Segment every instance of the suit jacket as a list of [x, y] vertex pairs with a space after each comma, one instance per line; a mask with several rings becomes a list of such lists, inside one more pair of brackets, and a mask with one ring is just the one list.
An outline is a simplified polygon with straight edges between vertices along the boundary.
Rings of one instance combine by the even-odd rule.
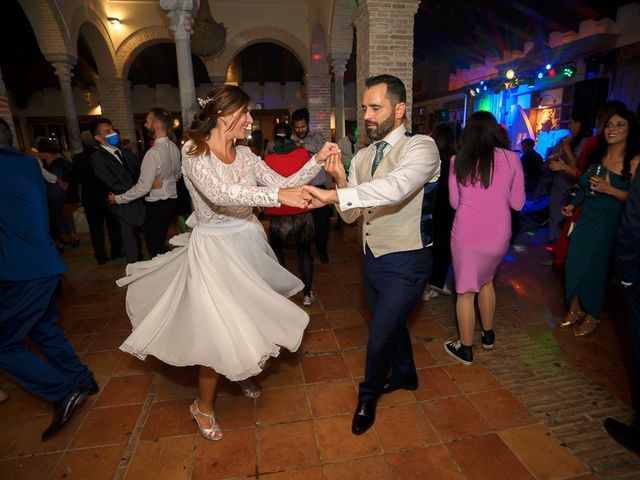
[[[45, 183], [37, 160], [12, 147], [0, 148], [0, 222], [0, 281], [24, 281], [58, 275], [67, 270], [50, 235]], [[0, 319], [0, 323], [6, 319]]]
[[82, 186], [81, 193], [81, 204], [86, 207], [106, 207], [108, 192], [103, 182], [96, 177], [92, 166], [92, 155], [96, 150], [96, 148], [90, 148], [73, 156], [73, 171], [76, 182]]
[[[140, 163], [133, 153], [126, 148], [119, 149], [124, 159], [124, 165], [109, 152], [100, 146], [91, 154], [91, 162], [95, 175], [104, 185], [108, 191], [116, 194], [120, 194], [124, 193], [136, 184], [140, 173]], [[125, 204], [114, 204], [109, 207], [112, 212], [118, 217], [130, 225], [136, 226], [144, 224], [145, 214], [145, 209], [142, 197], [141, 198]]]
[[619, 279], [625, 282], [637, 283], [640, 279], [640, 174], [636, 172], [631, 185], [627, 201], [620, 222], [618, 232], [618, 241], [616, 262]]

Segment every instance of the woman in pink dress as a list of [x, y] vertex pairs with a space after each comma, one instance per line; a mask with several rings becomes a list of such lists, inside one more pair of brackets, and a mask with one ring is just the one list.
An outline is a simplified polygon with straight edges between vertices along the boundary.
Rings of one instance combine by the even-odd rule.
[[494, 116], [488, 112], [480, 111], [470, 116], [461, 138], [461, 147], [452, 161], [449, 176], [449, 197], [451, 205], [456, 211], [451, 237], [451, 246], [457, 296], [456, 309], [460, 337], [458, 341], [445, 342], [444, 347], [446, 352], [465, 365], [471, 365], [473, 360], [472, 348], [475, 322], [474, 300], [477, 293], [482, 326], [481, 338], [484, 350], [493, 348], [495, 337], [493, 322], [496, 302], [493, 281], [494, 274], [502, 258], [508, 249], [511, 235], [511, 220], [510, 209], [521, 210], [525, 202], [524, 177], [521, 162], [516, 154], [508, 150], [503, 133]]

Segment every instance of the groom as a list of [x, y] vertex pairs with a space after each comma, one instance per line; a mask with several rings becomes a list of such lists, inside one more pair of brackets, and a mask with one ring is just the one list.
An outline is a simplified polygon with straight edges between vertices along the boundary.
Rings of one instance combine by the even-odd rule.
[[406, 90], [401, 80], [391, 75], [380, 75], [366, 79], [362, 105], [367, 135], [373, 142], [369, 147], [361, 150], [353, 157], [349, 170], [348, 179], [339, 155], [332, 155], [324, 167], [335, 179], [337, 190], [323, 190], [310, 186], [303, 187], [313, 198], [313, 207], [332, 203], [337, 205], [339, 213], [345, 222], [351, 223], [363, 217], [363, 243], [365, 257], [363, 267], [363, 288], [372, 317], [367, 348], [365, 378], [359, 387], [359, 401], [352, 421], [352, 432], [358, 436], [368, 430], [374, 422], [377, 399], [381, 395], [401, 388], [411, 390], [418, 389], [418, 381], [409, 334], [406, 323], [419, 300], [431, 273], [432, 213], [440, 167], [439, 153], [433, 139], [424, 135], [411, 135], [404, 127], [406, 107]]

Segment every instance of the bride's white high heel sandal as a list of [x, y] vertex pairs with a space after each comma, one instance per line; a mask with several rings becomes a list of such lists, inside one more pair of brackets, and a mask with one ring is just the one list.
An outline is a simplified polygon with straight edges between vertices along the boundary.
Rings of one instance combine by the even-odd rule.
[[250, 377], [249, 379], [237, 382], [242, 391], [243, 395], [249, 398], [255, 399], [259, 397], [261, 393], [258, 387]]
[[[216, 441], [223, 438], [223, 434], [219, 426], [215, 420], [214, 412], [213, 411], [209, 414], [200, 411], [198, 407], [198, 400], [195, 400], [189, 409], [191, 414], [197, 425], [202, 436], [209, 440]], [[210, 427], [206, 427], [201, 422], [199, 416], [201, 415], [205, 417], [209, 420]]]

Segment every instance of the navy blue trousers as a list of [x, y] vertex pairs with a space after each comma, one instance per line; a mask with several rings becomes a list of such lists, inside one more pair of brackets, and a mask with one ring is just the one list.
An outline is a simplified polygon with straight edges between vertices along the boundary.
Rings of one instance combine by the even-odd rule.
[[629, 326], [629, 336], [631, 341], [632, 361], [633, 362], [631, 370], [632, 374], [632, 391], [634, 415], [633, 424], [640, 429], [640, 283], [636, 283], [623, 289], [626, 304]]
[[[93, 374], [81, 362], [59, 326], [55, 302], [59, 276], [54, 276], [25, 281], [0, 281], [0, 369], [6, 372], [28, 391], [49, 401], [58, 401], [64, 399], [76, 386], [92, 383]], [[27, 335], [35, 344], [47, 360], [32, 353], [24, 342]]]
[[359, 397], [361, 401], [374, 402], [378, 399], [389, 372], [393, 382], [413, 381], [417, 375], [412, 353], [411, 340], [406, 324], [422, 295], [432, 270], [432, 259], [431, 248], [402, 252], [396, 252], [375, 258], [367, 247], [363, 269], [363, 286], [366, 299], [372, 315], [366, 358], [365, 378], [359, 387]]

